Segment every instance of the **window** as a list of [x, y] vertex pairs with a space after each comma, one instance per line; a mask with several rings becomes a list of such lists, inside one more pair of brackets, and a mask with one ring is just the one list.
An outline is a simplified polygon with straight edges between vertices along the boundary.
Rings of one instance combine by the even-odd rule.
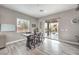
[[58, 32], [58, 23], [50, 23], [49, 26], [50, 31], [53, 32]]
[[17, 21], [17, 32], [29, 32], [29, 20], [21, 19], [18, 18]]
[[14, 24], [0, 24], [0, 30], [1, 32], [5, 32], [8, 31], [8, 32], [12, 31], [12, 32], [16, 30], [16, 28]]

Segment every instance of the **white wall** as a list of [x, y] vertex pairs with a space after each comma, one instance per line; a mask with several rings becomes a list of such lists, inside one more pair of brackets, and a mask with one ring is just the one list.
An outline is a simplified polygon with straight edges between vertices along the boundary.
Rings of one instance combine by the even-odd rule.
[[[29, 28], [31, 32], [33, 31], [32, 24], [36, 24], [37, 26], [37, 22], [36, 18], [23, 14], [19, 12], [14, 11], [4, 7], [0, 6], [0, 24], [12, 24], [16, 25], [17, 19], [18, 18], [27, 19], [25, 20], [30, 20], [30, 28]], [[6, 36], [7, 34], [7, 42], [9, 42], [17, 40], [23, 38], [21, 36], [23, 35], [19, 34], [15, 31], [16, 32], [3, 32]]]
[[[51, 19], [52, 21], [53, 18], [60, 17], [60, 19], [58, 19], [59, 23], [59, 39], [62, 40], [74, 41], [78, 41], [77, 40], [75, 37], [75, 35], [78, 35], [79, 37], [79, 24], [73, 24], [71, 20], [77, 17], [79, 17], [79, 11], [75, 11], [75, 9], [71, 9], [73, 10], [70, 10], [62, 12], [56, 14], [50, 15], [49, 16], [40, 18], [39, 21], [43, 21], [43, 25], [44, 23], [44, 21], [48, 19]], [[44, 27], [44, 25], [42, 28], [43, 31]], [[39, 25], [38, 24], [38, 26], [39, 26]]]

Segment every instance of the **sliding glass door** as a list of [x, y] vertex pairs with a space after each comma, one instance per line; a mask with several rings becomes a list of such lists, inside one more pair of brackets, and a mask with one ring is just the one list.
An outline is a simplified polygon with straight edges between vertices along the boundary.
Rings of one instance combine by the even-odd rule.
[[54, 39], [58, 40], [58, 22], [47, 22], [43, 25], [45, 25], [45, 30], [44, 28], [45, 33], [45, 37], [52, 39]]

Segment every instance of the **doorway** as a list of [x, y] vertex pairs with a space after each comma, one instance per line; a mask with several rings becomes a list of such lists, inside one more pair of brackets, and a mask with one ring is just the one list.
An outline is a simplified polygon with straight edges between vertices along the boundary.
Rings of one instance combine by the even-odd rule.
[[44, 29], [45, 37], [49, 38], [50, 39], [58, 40], [58, 22], [45, 22], [44, 26], [45, 28]]

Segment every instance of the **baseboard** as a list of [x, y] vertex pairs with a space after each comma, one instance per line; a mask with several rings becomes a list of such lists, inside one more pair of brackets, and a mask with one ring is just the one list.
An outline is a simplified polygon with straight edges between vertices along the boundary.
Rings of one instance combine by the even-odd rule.
[[67, 40], [59, 40], [53, 39], [46, 37], [44, 37], [52, 40], [54, 40], [64, 43], [76, 45], [79, 45], [79, 42], [74, 42]]
[[25, 40], [26, 39], [20, 39], [18, 40], [6, 43], [6, 45], [12, 44], [18, 42]]
[[[58, 41], [71, 44], [78, 45], [79, 45], [79, 43], [77, 42], [73, 42], [66, 40], [56, 40]], [[6, 43], [6, 45], [13, 44], [17, 42], [19, 42], [27, 39], [20, 39], [18, 40]]]
[[66, 40], [60, 40], [60, 42], [62, 42], [70, 44], [79, 45], [79, 42], [74, 42]]

